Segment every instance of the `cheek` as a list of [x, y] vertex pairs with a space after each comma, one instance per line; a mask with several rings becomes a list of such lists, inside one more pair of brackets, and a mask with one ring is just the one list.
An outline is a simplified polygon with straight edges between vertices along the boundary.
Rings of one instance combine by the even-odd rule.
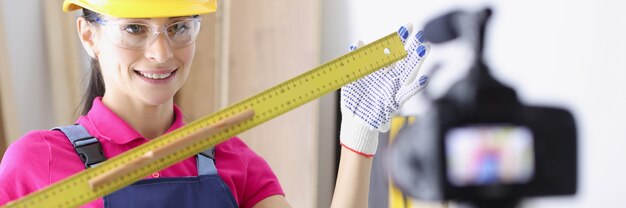
[[177, 59], [181, 61], [183, 65], [184, 65], [188, 68], [191, 64], [195, 55], [195, 44], [193, 44], [187, 47], [183, 48], [182, 48], [176, 51], [176, 53]]
[[195, 55], [195, 44], [193, 44], [188, 47], [179, 49], [175, 51], [175, 55], [177, 60], [180, 61], [183, 66], [185, 70], [184, 69], [185, 76], [188, 74]]
[[103, 75], [106, 76], [109, 74], [109, 76], [115, 76], [110, 78], [118, 77], [121, 78], [126, 76], [129, 67], [133, 62], [139, 58], [141, 58], [141, 54], [136, 52], [123, 49], [110, 44], [104, 44], [100, 45], [100, 52], [98, 56], [99, 61], [101, 66]]

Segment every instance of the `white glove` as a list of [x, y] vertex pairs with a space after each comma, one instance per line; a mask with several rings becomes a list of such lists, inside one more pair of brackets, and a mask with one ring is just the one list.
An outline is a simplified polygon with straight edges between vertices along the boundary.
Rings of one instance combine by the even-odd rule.
[[[389, 130], [391, 117], [396, 113], [402, 104], [412, 96], [421, 91], [427, 84], [428, 76], [421, 76], [417, 79], [418, 72], [422, 62], [429, 52], [429, 44], [424, 42], [421, 31], [411, 34], [412, 29], [411, 24], [400, 28], [397, 32], [403, 43], [408, 54], [405, 58], [390, 66], [384, 68], [364, 77], [341, 88], [341, 104], [342, 120], [340, 134], [341, 145], [353, 151], [366, 156], [373, 156], [377, 150], [379, 132], [385, 132]], [[355, 50], [364, 44], [360, 40], [349, 49]]]

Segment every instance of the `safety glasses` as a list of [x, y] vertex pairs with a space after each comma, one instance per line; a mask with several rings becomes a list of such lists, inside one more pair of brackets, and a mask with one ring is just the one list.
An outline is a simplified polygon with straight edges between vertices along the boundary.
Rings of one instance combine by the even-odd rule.
[[172, 20], [164, 26], [155, 26], [139, 20], [129, 19], [121, 19], [107, 20], [99, 18], [95, 21], [99, 24], [103, 26], [104, 31], [110, 40], [115, 44], [121, 47], [134, 50], [141, 50], [146, 48], [154, 42], [159, 34], [164, 34], [168, 41], [169, 45], [173, 48], [181, 48], [189, 45], [193, 43], [199, 32], [200, 28], [201, 17], [197, 16], [192, 17], [178, 18]]

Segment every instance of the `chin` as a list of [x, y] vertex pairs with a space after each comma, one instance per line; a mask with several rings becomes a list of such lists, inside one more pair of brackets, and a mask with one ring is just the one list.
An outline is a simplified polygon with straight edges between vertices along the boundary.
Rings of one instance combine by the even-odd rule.
[[161, 95], [157, 95], [151, 94], [153, 95], [145, 96], [147, 95], [142, 96], [142, 98], [143, 102], [149, 105], [155, 106], [172, 103], [173, 98], [174, 94]]

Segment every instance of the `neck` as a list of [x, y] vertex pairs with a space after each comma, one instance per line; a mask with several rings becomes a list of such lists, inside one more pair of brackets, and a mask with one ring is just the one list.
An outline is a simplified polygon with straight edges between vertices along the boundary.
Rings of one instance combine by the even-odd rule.
[[127, 98], [122, 98], [111, 96], [107, 97], [106, 93], [102, 100], [103, 103], [128, 124], [145, 138], [148, 139], [153, 139], [165, 133], [170, 127], [174, 121], [175, 117], [173, 107], [173, 98], [163, 104], [155, 105], [148, 104], [137, 99]]

